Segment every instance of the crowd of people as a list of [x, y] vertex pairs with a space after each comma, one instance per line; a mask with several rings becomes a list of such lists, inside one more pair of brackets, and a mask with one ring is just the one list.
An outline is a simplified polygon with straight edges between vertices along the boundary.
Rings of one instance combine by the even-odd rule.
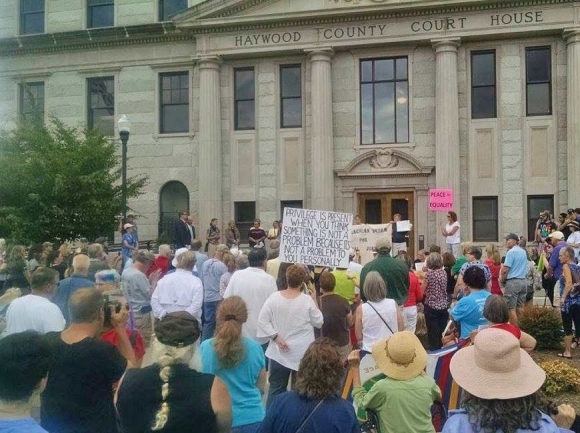
[[[5, 325], [0, 342], [0, 432], [100, 433], [137, 432], [331, 433], [369, 431], [368, 423], [361, 425], [354, 408], [363, 410], [383, 433], [434, 432], [431, 407], [440, 403], [442, 391], [426, 371], [428, 352], [460, 342], [463, 347], [452, 357], [451, 374], [465, 394], [461, 409], [451, 412], [442, 432], [545, 432], [580, 431], [580, 423], [570, 405], [550, 406], [539, 393], [546, 375], [527, 354], [535, 348], [535, 339], [518, 328], [518, 318], [533, 300], [535, 291], [553, 282], [551, 303], [561, 314], [565, 332], [563, 358], [571, 358], [580, 334], [579, 268], [574, 214], [560, 223], [571, 229], [567, 240], [559, 226], [538, 222], [538, 247], [526, 248], [525, 239], [511, 233], [505, 237], [506, 255], [502, 259], [498, 245], [489, 244], [484, 250], [470, 242], [461, 242], [456, 213], [448, 212], [449, 223], [440, 229], [448, 251], [434, 245], [411, 258], [406, 250], [406, 237], [396, 232], [375, 242], [375, 259], [361, 265], [357, 250], [351, 249], [349, 267], [333, 269], [279, 262], [281, 222], [275, 221], [271, 229], [264, 230], [257, 219], [247, 234], [251, 248], [244, 250], [239, 230], [231, 221], [222, 235], [217, 219], [212, 220], [204, 240], [198, 239], [189, 215], [184, 211], [175, 225], [176, 243], [159, 245], [157, 254], [139, 247], [136, 218], [124, 222], [121, 255], [110, 255], [106, 239], [54, 248], [50, 242], [28, 250], [18, 244], [1, 256], [0, 308], [5, 307]], [[361, 382], [360, 361], [371, 354], [382, 376], [371, 384]], [[352, 377], [354, 387], [348, 401], [342, 394], [346, 376]]]

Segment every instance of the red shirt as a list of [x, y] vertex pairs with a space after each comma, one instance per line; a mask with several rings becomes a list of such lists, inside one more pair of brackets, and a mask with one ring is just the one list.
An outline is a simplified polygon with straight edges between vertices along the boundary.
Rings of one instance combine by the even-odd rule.
[[161, 256], [157, 256], [159, 257], [156, 257], [152, 265], [148, 270], [146, 274], [148, 278], [152, 273], [158, 269], [161, 269], [161, 273], [160, 278], [164, 276], [168, 271], [169, 267], [169, 257]]
[[[143, 340], [142, 336], [140, 332], [136, 330], [132, 331], [126, 328], [127, 335], [130, 340], [136, 356], [137, 361], [141, 360], [145, 354], [145, 349]], [[109, 343], [116, 347], [119, 345], [118, 340], [117, 334], [114, 328], [102, 334], [100, 339]], [[131, 336], [132, 333], [136, 333], [132, 340]]]
[[491, 281], [492, 282], [491, 289], [491, 293], [503, 296], [499, 282], [499, 276], [501, 268], [501, 265], [496, 265], [491, 259], [487, 258], [484, 260], [484, 264], [488, 266], [490, 270], [492, 278]]
[[410, 271], [409, 274], [410, 285], [409, 286], [408, 300], [402, 305], [405, 307], [409, 307], [414, 306], [423, 299], [423, 293], [420, 282], [418, 278], [414, 272]]
[[490, 327], [501, 329], [511, 333], [519, 340], [521, 337], [521, 331], [517, 326], [507, 323], [503, 323], [501, 324], [491, 325]]

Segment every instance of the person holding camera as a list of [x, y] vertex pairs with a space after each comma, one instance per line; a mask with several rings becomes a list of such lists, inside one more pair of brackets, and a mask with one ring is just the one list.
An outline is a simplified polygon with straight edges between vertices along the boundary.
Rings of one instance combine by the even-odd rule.
[[135, 354], [125, 330], [128, 317], [127, 309], [110, 308], [110, 323], [115, 330], [118, 341], [118, 348], [96, 338], [103, 327], [105, 316], [105, 300], [102, 294], [94, 289], [79, 289], [71, 296], [69, 304], [71, 325], [61, 333], [54, 332], [46, 334], [46, 340], [51, 348], [51, 367], [49, 371], [47, 386], [41, 397], [41, 426], [50, 433], [118, 433], [113, 402], [113, 384], [119, 381], [127, 368], [132, 368], [136, 363]]

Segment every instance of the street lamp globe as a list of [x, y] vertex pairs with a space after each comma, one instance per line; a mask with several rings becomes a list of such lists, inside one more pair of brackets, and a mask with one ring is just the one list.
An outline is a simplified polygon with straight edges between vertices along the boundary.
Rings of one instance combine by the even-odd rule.
[[125, 133], [129, 134], [130, 132], [131, 124], [129, 120], [126, 115], [122, 115], [118, 122], [119, 133]]

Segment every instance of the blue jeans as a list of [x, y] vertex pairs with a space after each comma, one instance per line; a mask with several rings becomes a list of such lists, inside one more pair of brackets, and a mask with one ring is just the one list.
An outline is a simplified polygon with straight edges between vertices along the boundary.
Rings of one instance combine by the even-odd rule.
[[216, 325], [216, 315], [218, 307], [221, 301], [212, 301], [208, 302], [204, 302], [203, 307], [203, 322], [202, 337], [202, 341], [212, 338], [214, 334]]
[[253, 433], [257, 432], [262, 422], [258, 422], [258, 423], [249, 424], [241, 426], [233, 427], [232, 426], [231, 433]]

